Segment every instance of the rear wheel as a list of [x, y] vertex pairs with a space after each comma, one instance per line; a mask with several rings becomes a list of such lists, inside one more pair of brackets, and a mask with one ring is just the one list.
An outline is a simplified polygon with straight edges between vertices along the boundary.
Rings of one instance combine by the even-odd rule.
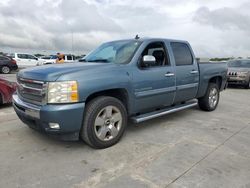
[[2, 66], [1, 71], [1, 72], [5, 74], [9, 74], [11, 71], [9, 67], [7, 66]]
[[127, 113], [125, 108], [121, 101], [115, 98], [103, 96], [98, 98], [94, 99], [87, 104], [82, 128], [80, 135], [85, 142], [92, 147], [100, 149], [109, 147], [115, 144], [119, 141], [123, 134], [125, 130], [127, 123]]
[[199, 106], [202, 110], [207, 111], [211, 111], [215, 110], [219, 102], [220, 92], [217, 84], [213, 83], [209, 83], [205, 96], [204, 96], [198, 100]]
[[248, 83], [245, 87], [246, 89], [250, 89], [250, 79]]

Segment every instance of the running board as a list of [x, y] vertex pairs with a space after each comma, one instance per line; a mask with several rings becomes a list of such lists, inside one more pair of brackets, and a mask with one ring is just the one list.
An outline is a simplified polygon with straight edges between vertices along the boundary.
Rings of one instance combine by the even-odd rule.
[[197, 105], [197, 101], [191, 101], [189, 102], [184, 103], [186, 104], [175, 105], [177, 106], [170, 107], [156, 111], [147, 113], [145, 114], [139, 115], [131, 118], [134, 123], [138, 123], [148, 120], [158, 117], [168, 114], [172, 113], [186, 109], [193, 107]]

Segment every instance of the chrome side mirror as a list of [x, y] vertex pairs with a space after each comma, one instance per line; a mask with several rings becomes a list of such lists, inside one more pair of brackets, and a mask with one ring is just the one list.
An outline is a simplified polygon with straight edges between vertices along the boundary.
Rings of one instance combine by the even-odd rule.
[[156, 61], [155, 57], [151, 55], [144, 55], [143, 58], [143, 64], [146, 66], [151, 66], [155, 65]]

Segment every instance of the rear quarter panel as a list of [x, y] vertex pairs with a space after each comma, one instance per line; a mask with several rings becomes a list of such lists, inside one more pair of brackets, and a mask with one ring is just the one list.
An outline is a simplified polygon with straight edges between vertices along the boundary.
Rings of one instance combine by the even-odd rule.
[[12, 98], [12, 94], [14, 93], [16, 88], [11, 88], [13, 87], [6, 85], [1, 79], [0, 81], [0, 97], [1, 97], [0, 101], [3, 103], [10, 103]]
[[199, 89], [198, 91], [197, 98], [204, 96], [207, 90], [208, 84], [211, 78], [212, 79], [214, 77], [221, 77], [222, 81], [221, 87], [220, 90], [223, 90], [225, 86], [227, 79], [227, 64], [225, 63], [199, 63], [200, 77]]

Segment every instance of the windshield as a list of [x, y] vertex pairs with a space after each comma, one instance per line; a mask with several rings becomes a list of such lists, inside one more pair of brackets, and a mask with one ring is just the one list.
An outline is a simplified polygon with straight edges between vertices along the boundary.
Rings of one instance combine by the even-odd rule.
[[237, 67], [250, 68], [250, 60], [237, 60], [235, 61], [229, 61], [228, 66], [229, 67]]
[[140, 41], [132, 40], [127, 40], [125, 41], [117, 41], [105, 43], [103, 44], [84, 58], [86, 62], [95, 62], [114, 63], [120, 64], [124, 63], [128, 63], [132, 58], [134, 54], [140, 45], [141, 43]]

